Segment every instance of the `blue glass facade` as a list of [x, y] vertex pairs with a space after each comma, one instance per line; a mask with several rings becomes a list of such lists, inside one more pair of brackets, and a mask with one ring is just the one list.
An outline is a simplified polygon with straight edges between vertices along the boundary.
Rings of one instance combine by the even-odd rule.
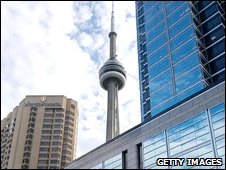
[[224, 80], [225, 70], [225, 43], [224, 20], [225, 16], [224, 7], [225, 2], [211, 1], [136, 1], [138, 51], [139, 68], [141, 99], [141, 113], [142, 121], [147, 120], [165, 110], [214, 83], [220, 82]]
[[[223, 162], [223, 165], [217, 168], [225, 169], [225, 102], [218, 105], [205, 111], [182, 123], [171, 128], [166, 130], [158, 135], [152, 137], [144, 142], [143, 143], [143, 153], [144, 157], [143, 161], [144, 165], [144, 169], [150, 169], [161, 168], [166, 169], [169, 167], [161, 166], [157, 166], [156, 161], [159, 158], [218, 158], [222, 158]], [[184, 163], [183, 167], [177, 166], [171, 167], [174, 169], [195, 168], [199, 168], [212, 169], [217, 167], [212, 166], [188, 166]]]

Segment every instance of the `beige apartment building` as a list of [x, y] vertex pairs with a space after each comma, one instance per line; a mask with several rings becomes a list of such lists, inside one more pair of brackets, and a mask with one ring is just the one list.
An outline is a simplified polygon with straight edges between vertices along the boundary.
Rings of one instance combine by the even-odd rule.
[[29, 95], [20, 102], [19, 106], [16, 106], [8, 116], [1, 121], [1, 169], [59, 169], [64, 167], [68, 163], [75, 159], [77, 137], [78, 115], [79, 115], [77, 102], [62, 95], [50, 95], [46, 96], [42, 95]]

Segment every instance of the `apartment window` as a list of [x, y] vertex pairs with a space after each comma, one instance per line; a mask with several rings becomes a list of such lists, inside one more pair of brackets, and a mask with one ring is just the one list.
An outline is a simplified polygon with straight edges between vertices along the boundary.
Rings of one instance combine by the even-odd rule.
[[40, 160], [39, 159], [38, 164], [48, 164], [48, 160]]
[[74, 112], [68, 111], [67, 110], [66, 115], [69, 115], [74, 116]]
[[64, 116], [64, 114], [59, 113], [55, 115], [56, 117], [61, 118], [59, 117], [63, 118]]
[[52, 128], [52, 125], [46, 124], [45, 125], [44, 123], [43, 128]]
[[64, 112], [64, 109], [62, 108], [56, 108], [55, 111], [58, 112]]
[[50, 113], [50, 114], [45, 113], [44, 117], [53, 117], [53, 114]]
[[74, 136], [70, 133], [67, 133], [69, 137], [73, 138], [72, 137]]
[[50, 166], [50, 169], [59, 169], [59, 167], [57, 166]]
[[60, 130], [54, 130], [54, 134], [62, 134], [62, 131]]
[[53, 112], [53, 108], [45, 108], [45, 112]]
[[41, 139], [44, 140], [50, 140], [51, 138], [51, 136], [41, 136]]
[[49, 154], [45, 154], [41, 153], [39, 155], [40, 158], [48, 158], [49, 156]]
[[33, 135], [34, 131], [33, 129], [29, 129], [28, 128], [27, 133], [32, 133]]
[[72, 144], [72, 140], [67, 138], [64, 138], [64, 142]]
[[72, 146], [71, 145], [67, 143], [68, 144], [64, 144], [63, 147], [63, 148], [67, 148], [72, 149]]
[[33, 137], [33, 135], [29, 134], [26, 136], [26, 139], [32, 139]]
[[45, 134], [51, 134], [53, 132], [50, 130], [42, 130], [42, 133]]
[[41, 145], [46, 146], [50, 146], [50, 142], [41, 142]]
[[30, 152], [25, 152], [23, 155], [23, 157], [30, 157]]
[[28, 125], [28, 127], [30, 127], [34, 128], [35, 124], [32, 122], [31, 121]]
[[29, 168], [28, 165], [22, 165], [21, 169], [28, 169]]
[[71, 155], [71, 151], [65, 150], [64, 150], [61, 152], [65, 155], [67, 154]]
[[37, 107], [31, 107], [30, 111], [36, 111], [37, 113]]
[[48, 148], [40, 148], [40, 152], [49, 152], [51, 150]]
[[36, 112], [31, 112], [30, 115], [30, 117], [33, 116], [35, 117], [37, 114]]
[[61, 144], [61, 142], [57, 142], [56, 141], [52, 142], [52, 145], [56, 145], [60, 146]]
[[73, 123], [69, 122], [70, 121], [65, 121], [65, 126], [73, 126]]
[[29, 159], [25, 158], [24, 158], [22, 162], [23, 163], [29, 163]]
[[59, 164], [61, 162], [58, 160], [50, 160], [50, 163], [53, 164]]
[[62, 136], [53, 136], [53, 140], [62, 140]]
[[70, 116], [66, 116], [66, 120], [68, 120], [75, 121], [73, 120], [75, 119]]
[[36, 168], [41, 169], [48, 169], [48, 167], [46, 166], [39, 166]]
[[25, 145], [27, 144], [31, 145], [32, 143], [32, 141], [30, 140], [26, 140]]
[[59, 124], [55, 124], [54, 127], [55, 128], [63, 128], [63, 125]]
[[52, 152], [60, 152], [61, 150], [62, 149], [58, 148], [53, 147], [52, 150]]
[[58, 123], [63, 123], [63, 119], [55, 119], [55, 122]]
[[53, 120], [51, 119], [44, 119], [43, 122], [46, 123], [53, 123]]
[[25, 149], [23, 150], [27, 151], [31, 151], [31, 147], [29, 146], [25, 146]]
[[51, 154], [51, 158], [60, 158], [60, 154]]
[[30, 117], [29, 120], [29, 122], [35, 122], [35, 118], [34, 117]]

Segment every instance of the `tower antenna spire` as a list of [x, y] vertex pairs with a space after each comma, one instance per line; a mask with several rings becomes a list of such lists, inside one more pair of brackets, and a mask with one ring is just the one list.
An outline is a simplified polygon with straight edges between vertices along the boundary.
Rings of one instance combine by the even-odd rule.
[[111, 32], [115, 32], [115, 24], [114, 11], [114, 1], [112, 1], [112, 10], [111, 23]]
[[116, 56], [116, 40], [117, 34], [115, 30], [115, 24], [114, 9], [114, 1], [112, 1], [112, 5], [111, 20], [111, 29], [109, 34], [110, 42], [110, 59], [114, 59]]

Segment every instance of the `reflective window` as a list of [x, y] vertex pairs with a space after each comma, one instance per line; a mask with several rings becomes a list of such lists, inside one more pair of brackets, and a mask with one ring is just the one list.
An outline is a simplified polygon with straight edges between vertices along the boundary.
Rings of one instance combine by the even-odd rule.
[[150, 43], [147, 45], [147, 53], [151, 53], [167, 42], [167, 37], [165, 32], [163, 32], [159, 37], [155, 39]]
[[102, 163], [99, 164], [91, 168], [92, 169], [102, 169]]
[[216, 29], [215, 30], [210, 32], [209, 34], [205, 35], [205, 42], [208, 47], [211, 43], [212, 44], [224, 36], [225, 34], [223, 26], [222, 25], [220, 26]]
[[150, 138], [151, 139], [146, 140], [143, 144], [144, 162], [144, 169], [148, 169], [152, 168], [156, 166], [156, 160], [159, 158], [167, 158], [166, 149], [165, 137], [164, 133], [162, 133], [160, 134], [155, 136]]
[[104, 169], [122, 169], [122, 154], [120, 154], [116, 156], [105, 161], [104, 164]]
[[163, 46], [156, 51], [150, 55], [148, 57], [148, 65], [151, 66], [155, 64], [157, 62], [168, 55], [168, 50], [167, 45], [165, 45]]
[[167, 15], [169, 15], [171, 13], [185, 2], [181, 1], [171, 1], [166, 7]]
[[156, 15], [157, 13], [163, 9], [163, 2], [159, 2], [157, 3], [156, 3], [152, 6], [151, 7], [147, 12], [146, 14], [145, 12], [145, 18], [149, 19]]
[[183, 91], [176, 96], [175, 100], [180, 101], [181, 101], [186, 98], [192, 95], [193, 94], [197, 93], [198, 92], [205, 87], [204, 83], [201, 81], [197, 83], [196, 83], [190, 87], [188, 88], [184, 91]]
[[203, 29], [203, 33], [205, 34], [206, 33], [217, 26], [223, 22], [221, 19], [221, 17], [219, 13], [213, 17], [211, 17], [211, 19], [204, 23], [202, 27]]
[[212, 75], [213, 74], [217, 73], [219, 70], [220, 72], [220, 70], [225, 68], [225, 55], [226, 54], [222, 55], [209, 63], [210, 65]]
[[209, 58], [210, 59], [214, 58], [215, 57], [223, 52], [225, 52], [225, 39], [223, 39], [221, 40], [212, 46], [207, 51]]
[[194, 39], [191, 40], [184, 45], [178, 49], [172, 52], [172, 59], [173, 63], [175, 63], [179, 61], [184, 58], [190, 54], [195, 51], [196, 47], [197, 49], [196, 43]]
[[185, 151], [196, 146], [197, 145], [210, 141], [210, 131], [208, 125], [207, 116], [205, 112], [202, 113], [168, 130], [169, 137], [169, 142], [170, 154], [171, 156], [176, 155], [177, 155], [177, 158], [180, 152]]
[[171, 81], [171, 77], [169, 69], [168, 71], [164, 72], [153, 80], [151, 81], [150, 85], [151, 89], [151, 93], [153, 93], [159, 89], [163, 86], [169, 84]]
[[169, 60], [167, 56], [166, 58], [162, 60], [152, 67], [150, 68], [149, 73], [149, 74], [151, 78], [152, 79], [157, 76], [157, 75], [161, 73], [165, 70], [169, 68], [170, 64], [169, 66]]
[[151, 18], [153, 19], [148, 20], [145, 25], [145, 30], [150, 30], [150, 28], [152, 28], [162, 21], [164, 18], [164, 14], [162, 10], [161, 12], [160, 12], [156, 15], [153, 17]]
[[146, 40], [147, 39], [150, 41], [154, 39], [158, 36], [163, 32], [165, 31], [165, 24], [163, 20], [162, 22], [149, 31], [148, 31]]
[[151, 102], [151, 106], [154, 107], [159, 104], [163, 102], [165, 100], [169, 98], [173, 95], [173, 89], [172, 84], [169, 84], [169, 85], [165, 87], [162, 89], [161, 89], [152, 95]]
[[210, 112], [213, 124], [213, 128], [215, 137], [217, 137], [225, 134], [225, 107], [223, 102], [222, 104], [221, 104], [210, 109]]
[[177, 36], [173, 38], [170, 42], [170, 46], [172, 51], [181, 46], [181, 45], [185, 43], [193, 37], [194, 37], [194, 31], [192, 27], [190, 25], [186, 30], [182, 32]]
[[176, 90], [178, 93], [188, 88], [198, 82], [201, 81], [202, 75], [200, 67], [198, 67], [189, 72], [184, 75], [178, 79], [176, 81]]
[[179, 2], [177, 5], [181, 5], [179, 8], [168, 17], [168, 24], [169, 26], [173, 25], [173, 24], [184, 16], [186, 15], [189, 10], [189, 5], [188, 3], [184, 3], [182, 6]]
[[170, 39], [172, 38], [180, 32], [184, 30], [184, 29], [192, 24], [192, 20], [190, 15], [185, 15], [187, 16], [183, 17], [183, 19], [179, 20], [176, 24], [169, 28], [169, 31]]
[[199, 57], [196, 52], [195, 54], [194, 52], [194, 54], [190, 56], [178, 64], [174, 66], [174, 73], [176, 78], [188, 70], [192, 69], [199, 64]]
[[150, 10], [150, 8], [157, 2], [155, 1], [141, 1], [139, 2], [144, 2], [144, 10], [145, 12], [149, 10]]

